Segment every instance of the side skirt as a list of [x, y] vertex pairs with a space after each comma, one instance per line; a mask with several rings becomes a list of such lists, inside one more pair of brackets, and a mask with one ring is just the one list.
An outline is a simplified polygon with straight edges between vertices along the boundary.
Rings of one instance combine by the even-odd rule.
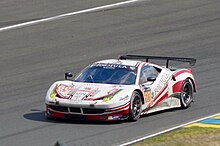
[[155, 106], [150, 108], [148, 108], [150, 109], [142, 113], [142, 115], [145, 114], [147, 114], [160, 111], [169, 109], [181, 107], [179, 96], [180, 96], [180, 93], [177, 93], [173, 94], [165, 99], [161, 102]]

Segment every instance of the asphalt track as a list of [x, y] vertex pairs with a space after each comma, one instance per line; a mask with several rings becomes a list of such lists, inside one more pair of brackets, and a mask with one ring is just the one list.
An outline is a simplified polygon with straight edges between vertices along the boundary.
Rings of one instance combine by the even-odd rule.
[[[220, 112], [220, 99], [219, 95], [220, 83], [219, 77], [220, 73], [220, 0], [146, 0], [118, 7], [94, 12], [71, 16], [66, 18], [29, 26], [0, 32], [0, 146], [10, 146], [14, 145], [19, 146], [30, 145], [34, 146], [45, 145], [52, 145], [58, 140], [65, 143], [69, 146], [76, 145], [78, 146], [83, 145], [118, 145], [136, 138], [148, 135], [197, 119]], [[198, 93], [196, 94], [195, 101], [189, 109], [185, 110], [173, 110], [142, 117], [139, 121], [131, 123], [127, 122], [106, 123], [104, 122], [78, 122], [61, 120], [55, 121], [46, 120], [44, 116], [44, 98], [47, 88], [56, 80], [62, 80], [64, 71], [71, 71], [75, 74], [90, 63], [101, 59], [118, 57], [119, 54], [136, 54], [191, 57], [197, 58], [197, 64], [193, 69], [198, 85]], [[0, 5], [0, 27], [5, 27], [11, 25], [89, 8], [119, 2], [119, 0], [111, 0], [111, 2], [104, 0], [61, 0], [1, 0]], [[180, 67], [188, 64], [176, 64]]]

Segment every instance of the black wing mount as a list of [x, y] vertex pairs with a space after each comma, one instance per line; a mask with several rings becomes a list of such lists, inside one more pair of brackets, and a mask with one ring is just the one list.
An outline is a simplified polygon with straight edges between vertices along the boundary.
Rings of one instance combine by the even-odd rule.
[[169, 66], [169, 61], [175, 61], [186, 62], [190, 62], [188, 63], [192, 66], [194, 66], [196, 62], [196, 59], [192, 58], [188, 58], [174, 57], [169, 57], [155, 56], [151, 56], [135, 55], [122, 55], [124, 56], [120, 56], [119, 59], [123, 60], [130, 59], [146, 59], [146, 61], [147, 63], [149, 59], [160, 60], [166, 60], [166, 68], [170, 67]]

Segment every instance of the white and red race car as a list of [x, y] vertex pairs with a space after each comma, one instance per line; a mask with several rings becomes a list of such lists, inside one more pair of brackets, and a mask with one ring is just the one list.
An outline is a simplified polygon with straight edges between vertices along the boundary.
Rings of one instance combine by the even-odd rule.
[[[119, 59], [111, 59], [99, 61], [94, 63], [83, 70], [74, 79], [70, 79], [73, 75], [69, 72], [65, 74], [65, 81], [58, 81], [51, 85], [48, 91], [45, 99], [46, 107], [46, 116], [51, 118], [62, 118], [82, 120], [101, 120], [105, 121], [110, 120], [121, 120], [128, 119], [135, 121], [139, 119], [141, 115], [154, 112], [177, 107], [188, 108], [193, 100], [193, 95], [196, 90], [196, 83], [191, 69], [175, 69], [169, 67], [169, 61], [175, 61], [188, 62], [192, 65], [194, 65], [197, 59], [189, 58], [167, 57], [132, 55], [120, 56]], [[166, 60], [166, 66], [161, 66], [147, 62], [150, 59]]]

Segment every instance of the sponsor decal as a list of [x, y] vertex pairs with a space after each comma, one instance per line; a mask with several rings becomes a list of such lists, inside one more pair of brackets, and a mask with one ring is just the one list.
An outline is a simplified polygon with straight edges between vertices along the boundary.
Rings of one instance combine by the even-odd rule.
[[128, 68], [128, 66], [119, 64], [115, 64], [103, 63], [96, 63], [98, 64], [94, 64], [93, 66], [100, 67], [113, 69], [117, 68], [126, 69]]
[[118, 116], [114, 116], [113, 114], [112, 119], [119, 119], [121, 117], [117, 115]]
[[120, 101], [129, 99], [129, 96], [127, 95], [124, 97], [120, 98]]
[[99, 88], [94, 88], [96, 89], [92, 90], [88, 96], [91, 97], [92, 97], [98, 93], [99, 91], [100, 93]]
[[108, 116], [108, 120], [113, 120], [112, 116]]
[[74, 90], [74, 86], [72, 85], [59, 84], [58, 86], [57, 84], [56, 90], [57, 94], [61, 97], [65, 99], [69, 99], [71, 94], [72, 94], [73, 90]]
[[99, 88], [96, 88], [94, 89], [87, 94], [86, 94], [82, 100], [93, 100], [88, 98], [90, 97], [94, 97], [98, 92], [100, 92]]
[[78, 91], [80, 92], [76, 92], [74, 95], [75, 98], [80, 98], [86, 96], [88, 94], [86, 92]]
[[111, 116], [108, 116], [108, 120], [118, 120], [122, 117], [118, 115], [113, 116], [115, 115]]
[[165, 86], [170, 76], [169, 74], [163, 74], [158, 84], [152, 93], [151, 97], [152, 96], [153, 99], [159, 92], [160, 94], [160, 92]]

